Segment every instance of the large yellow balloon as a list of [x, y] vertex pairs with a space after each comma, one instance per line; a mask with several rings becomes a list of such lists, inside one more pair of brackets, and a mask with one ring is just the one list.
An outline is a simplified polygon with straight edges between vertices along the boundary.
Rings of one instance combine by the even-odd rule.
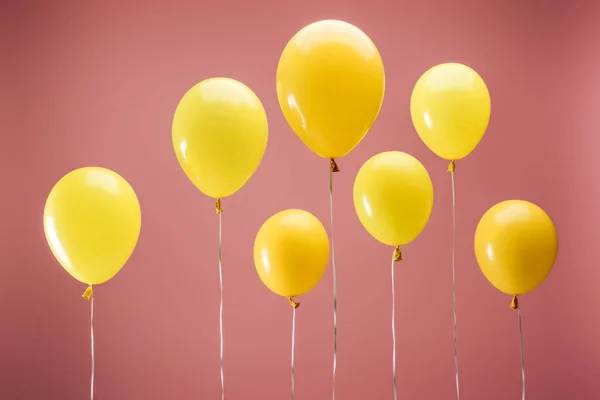
[[413, 89], [410, 105], [411, 116], [416, 131], [425, 144], [437, 155], [448, 160], [457, 160], [465, 157], [474, 150], [484, 135], [489, 123], [491, 108], [490, 94], [483, 79], [470, 67], [456, 63], [447, 63], [435, 66], [422, 75]]
[[213, 78], [201, 82], [190, 89], [181, 100], [175, 112], [172, 128], [172, 139], [177, 158], [184, 171], [197, 188], [210, 197], [221, 198], [231, 195], [240, 189], [254, 173], [261, 161], [266, 148], [268, 136], [268, 126], [266, 114], [262, 104], [253, 91], [240, 82], [227, 78]]
[[278, 98], [281, 109], [288, 123], [293, 130], [308, 147], [319, 156], [327, 158], [337, 158], [348, 154], [363, 138], [376, 120], [383, 101], [385, 85], [384, 67], [379, 53], [375, 45], [366, 34], [356, 27], [348, 23], [335, 20], [324, 20], [309, 25], [301, 30], [289, 41], [282, 54], [278, 65], [276, 81]]
[[481, 269], [486, 278], [499, 290], [507, 294], [516, 295], [524, 294], [536, 288], [548, 275], [553, 267], [556, 258], [558, 245], [557, 235], [552, 220], [541, 208], [530, 202], [518, 200], [512, 200], [498, 203], [487, 211], [481, 219], [477, 227], [474, 241], [476, 258]]
[[291, 209], [277, 213], [267, 220], [260, 229], [256, 237], [254, 247], [254, 260], [257, 272], [261, 280], [270, 290], [279, 295], [289, 298], [302, 295], [311, 290], [320, 280], [326, 269], [329, 256], [329, 242], [327, 233], [319, 220], [308, 212], [296, 209]]
[[427, 170], [417, 159], [406, 153], [395, 151], [390, 151], [375, 155], [362, 166], [355, 179], [353, 196], [355, 208], [360, 221], [366, 229], [374, 238], [387, 245], [396, 246], [404, 245], [414, 240], [422, 231], [428, 222], [433, 206], [433, 186]]
[[112, 278], [125, 264], [130, 257], [137, 243], [141, 226], [141, 215], [140, 206], [135, 192], [125, 179], [113, 171], [98, 167], [87, 167], [72, 171], [59, 180], [51, 191], [46, 202], [43, 221], [46, 238], [53, 254], [66, 271], [76, 279], [87, 284], [101, 284]]

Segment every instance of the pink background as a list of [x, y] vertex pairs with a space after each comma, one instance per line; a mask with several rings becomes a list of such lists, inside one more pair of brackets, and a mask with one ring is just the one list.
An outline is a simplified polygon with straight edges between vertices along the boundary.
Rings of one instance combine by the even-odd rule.
[[[224, 201], [225, 374], [228, 399], [283, 399], [289, 396], [290, 306], [261, 285], [252, 263], [252, 244], [259, 226], [273, 213], [291, 207], [306, 209], [328, 223], [328, 162], [313, 155], [289, 129], [280, 112], [275, 95], [275, 74], [278, 58], [287, 40], [302, 26], [322, 18], [339, 18], [356, 24], [368, 33], [380, 49], [387, 72], [387, 93], [379, 119], [362, 144], [339, 163], [341, 170], [335, 177], [336, 250], [339, 273], [339, 346], [337, 399], [392, 399], [389, 248], [375, 242], [360, 225], [352, 206], [351, 186], [360, 165], [375, 153], [396, 148], [417, 156], [429, 170], [436, 190], [433, 215], [421, 238], [404, 249], [404, 263], [399, 267], [397, 307], [399, 399], [454, 399], [450, 253], [451, 211], [450, 184], [445, 164], [422, 144], [411, 126], [408, 104], [411, 88], [423, 71], [440, 62], [463, 61], [480, 72], [491, 89], [493, 113], [489, 131], [475, 153], [457, 165], [459, 358], [463, 399], [503, 400], [520, 398], [519, 343], [515, 312], [508, 308], [509, 299], [486, 282], [476, 265], [471, 242], [479, 217], [496, 202], [517, 197], [538, 203], [554, 218], [561, 246], [554, 272], [535, 292], [522, 298], [529, 400], [600, 399], [600, 328], [597, 242], [600, 237], [598, 141], [600, 10], [592, 1], [495, 0], [491, 1], [280, 1], [111, 2], [5, 1], [1, 4], [0, 151], [2, 229], [0, 235], [0, 399], [83, 399], [89, 395], [89, 303], [80, 297], [84, 287], [64, 273], [47, 248], [42, 229], [43, 204], [53, 184], [70, 169], [97, 164], [119, 171], [137, 190], [144, 214], [140, 243], [129, 264], [114, 280], [96, 290], [97, 400], [219, 399], [218, 328], [217, 220], [211, 201], [196, 190], [181, 171], [171, 145], [170, 123], [177, 101], [190, 86], [207, 77], [229, 76], [247, 83], [263, 101], [271, 124], [267, 153], [256, 174], [240, 192]], [[314, 290], [302, 298], [297, 321], [297, 399], [330, 399], [332, 357], [331, 270]]]

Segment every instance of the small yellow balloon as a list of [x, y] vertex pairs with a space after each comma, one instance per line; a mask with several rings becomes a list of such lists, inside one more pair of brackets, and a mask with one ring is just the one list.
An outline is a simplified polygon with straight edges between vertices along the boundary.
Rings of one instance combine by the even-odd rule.
[[407, 244], [415, 239], [425, 227], [429, 219], [433, 205], [433, 187], [429, 174], [423, 165], [415, 158], [409, 154], [397, 151], [390, 151], [375, 155], [362, 166], [355, 179], [353, 195], [355, 209], [361, 223], [374, 238], [387, 245], [398, 246]]
[[455, 63], [446, 63], [435, 66], [423, 74], [414, 87], [411, 98], [410, 108], [413, 124], [422, 141], [437, 155], [448, 160], [458, 160], [464, 158], [474, 150], [484, 135], [489, 123], [491, 108], [490, 94], [485, 83], [478, 73], [466, 65]]
[[253, 91], [240, 82], [227, 78], [213, 78], [201, 82], [190, 89], [181, 100], [175, 112], [172, 128], [172, 141], [178, 161], [188, 177], [200, 191], [213, 198], [221, 198], [229, 196], [239, 190], [255, 172], [263, 157], [266, 148], [268, 136], [268, 124], [266, 114], [262, 104]]
[[302, 295], [311, 290], [319, 281], [325, 272], [329, 257], [329, 242], [326, 230], [318, 219], [307, 211], [295, 209], [290, 209], [275, 214], [264, 223], [257, 234], [254, 245], [254, 261], [257, 272], [261, 280], [270, 290], [279, 295], [290, 298]]
[[557, 255], [558, 241], [556, 231], [551, 219], [541, 208], [530, 202], [518, 200], [512, 200], [498, 203], [487, 211], [480, 220], [476, 230], [474, 243], [476, 257], [482, 272], [492, 285], [502, 292], [512, 295], [520, 295], [531, 291], [544, 281], [552, 269]]
[[383, 100], [385, 87], [385, 76], [383, 64], [379, 53], [375, 45], [367, 35], [358, 28], [348, 23], [335, 20], [323, 20], [309, 25], [298, 32], [289, 42], [282, 53], [278, 66], [276, 80], [277, 95], [281, 109], [289, 125], [304, 143], [319, 156], [327, 158], [338, 158], [344, 156], [354, 149], [367, 133], [377, 118]]
[[50, 192], [45, 205], [43, 224], [46, 238], [52, 252], [64, 269], [76, 279], [87, 284], [101, 284], [112, 278], [128, 261], [137, 243], [141, 227], [141, 215], [140, 206], [135, 192], [125, 179], [113, 171], [98, 167], [86, 167], [72, 171], [59, 180]]

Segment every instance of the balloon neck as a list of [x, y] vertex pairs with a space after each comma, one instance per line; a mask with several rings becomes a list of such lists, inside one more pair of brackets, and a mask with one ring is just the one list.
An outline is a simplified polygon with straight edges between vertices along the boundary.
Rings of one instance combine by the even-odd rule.
[[394, 262], [398, 262], [402, 261], [402, 254], [400, 248], [400, 246], [397, 246], [394, 251]]
[[453, 159], [449, 164], [447, 170], [447, 172], [452, 173], [454, 173], [456, 169], [455, 161]]
[[94, 286], [90, 284], [82, 295], [83, 298], [87, 300], [91, 300], [94, 291], [93, 287]]
[[331, 157], [330, 162], [330, 171], [333, 172], [338, 172], [340, 171], [338, 166], [333, 157], [332, 159]]
[[519, 306], [518, 295], [514, 295], [511, 301], [510, 305], [511, 309], [515, 310], [519, 309]]
[[224, 211], [223, 210], [221, 206], [221, 199], [219, 198], [217, 198], [214, 204], [216, 212], [216, 214], [220, 214]]
[[295, 309], [297, 309], [300, 305], [300, 303], [295, 301], [292, 297], [288, 297], [288, 301], [291, 306]]

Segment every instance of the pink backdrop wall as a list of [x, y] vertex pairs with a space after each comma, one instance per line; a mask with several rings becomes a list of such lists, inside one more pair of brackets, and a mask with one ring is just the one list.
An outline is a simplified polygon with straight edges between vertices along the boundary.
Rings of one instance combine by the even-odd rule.
[[[287, 302], [270, 293], [257, 278], [252, 261], [253, 238], [263, 221], [280, 209], [305, 208], [328, 222], [328, 162], [313, 155], [291, 132], [280, 113], [275, 94], [275, 74], [278, 58], [287, 40], [306, 23], [325, 18], [345, 19], [364, 29], [378, 45], [387, 70], [387, 92], [380, 118], [362, 144], [339, 163], [342, 171], [335, 176], [336, 252], [339, 271], [339, 317], [338, 399], [392, 399], [389, 270], [390, 249], [375, 242], [360, 225], [352, 207], [351, 185], [361, 163], [377, 152], [394, 149], [411, 152], [428, 167], [436, 190], [433, 215], [421, 238], [404, 249], [404, 262], [399, 268], [397, 301], [399, 390], [401, 399], [454, 399], [450, 256], [451, 202], [446, 163], [432, 155], [416, 136], [410, 121], [408, 103], [412, 86], [423, 71], [440, 62], [459, 61], [478, 69], [492, 93], [492, 120], [487, 134], [477, 150], [457, 167], [459, 358], [463, 399], [507, 400], [520, 397], [519, 343], [515, 312], [508, 308], [508, 298], [495, 291], [480, 274], [472, 249], [472, 238], [478, 219], [493, 203], [517, 197], [538, 203], [554, 218], [561, 244], [555, 270], [538, 290], [522, 298], [529, 400], [600, 399], [600, 328], [597, 242], [600, 237], [598, 139], [600, 9], [593, 2], [513, 0], [475, 1], [259, 1], [65, 2], [3, 1], [1, 7], [0, 173], [2, 178], [0, 253], [0, 399], [83, 399], [89, 394], [89, 303], [79, 297], [85, 287], [69, 277], [54, 260], [45, 242], [41, 218], [46, 195], [57, 180], [70, 169], [96, 164], [119, 171], [136, 189], [143, 209], [141, 242], [128, 265], [115, 279], [96, 290], [97, 400], [219, 399], [218, 328], [217, 220], [211, 202], [191, 185], [176, 162], [170, 139], [171, 116], [181, 95], [197, 81], [214, 76], [229, 76], [247, 83], [262, 99], [270, 121], [270, 136], [266, 156], [253, 179], [238, 194], [224, 201], [225, 368], [228, 399], [282, 399], [289, 396], [290, 309]], [[330, 270], [314, 291], [300, 300], [297, 335], [297, 399], [331, 398], [331, 277]]]

